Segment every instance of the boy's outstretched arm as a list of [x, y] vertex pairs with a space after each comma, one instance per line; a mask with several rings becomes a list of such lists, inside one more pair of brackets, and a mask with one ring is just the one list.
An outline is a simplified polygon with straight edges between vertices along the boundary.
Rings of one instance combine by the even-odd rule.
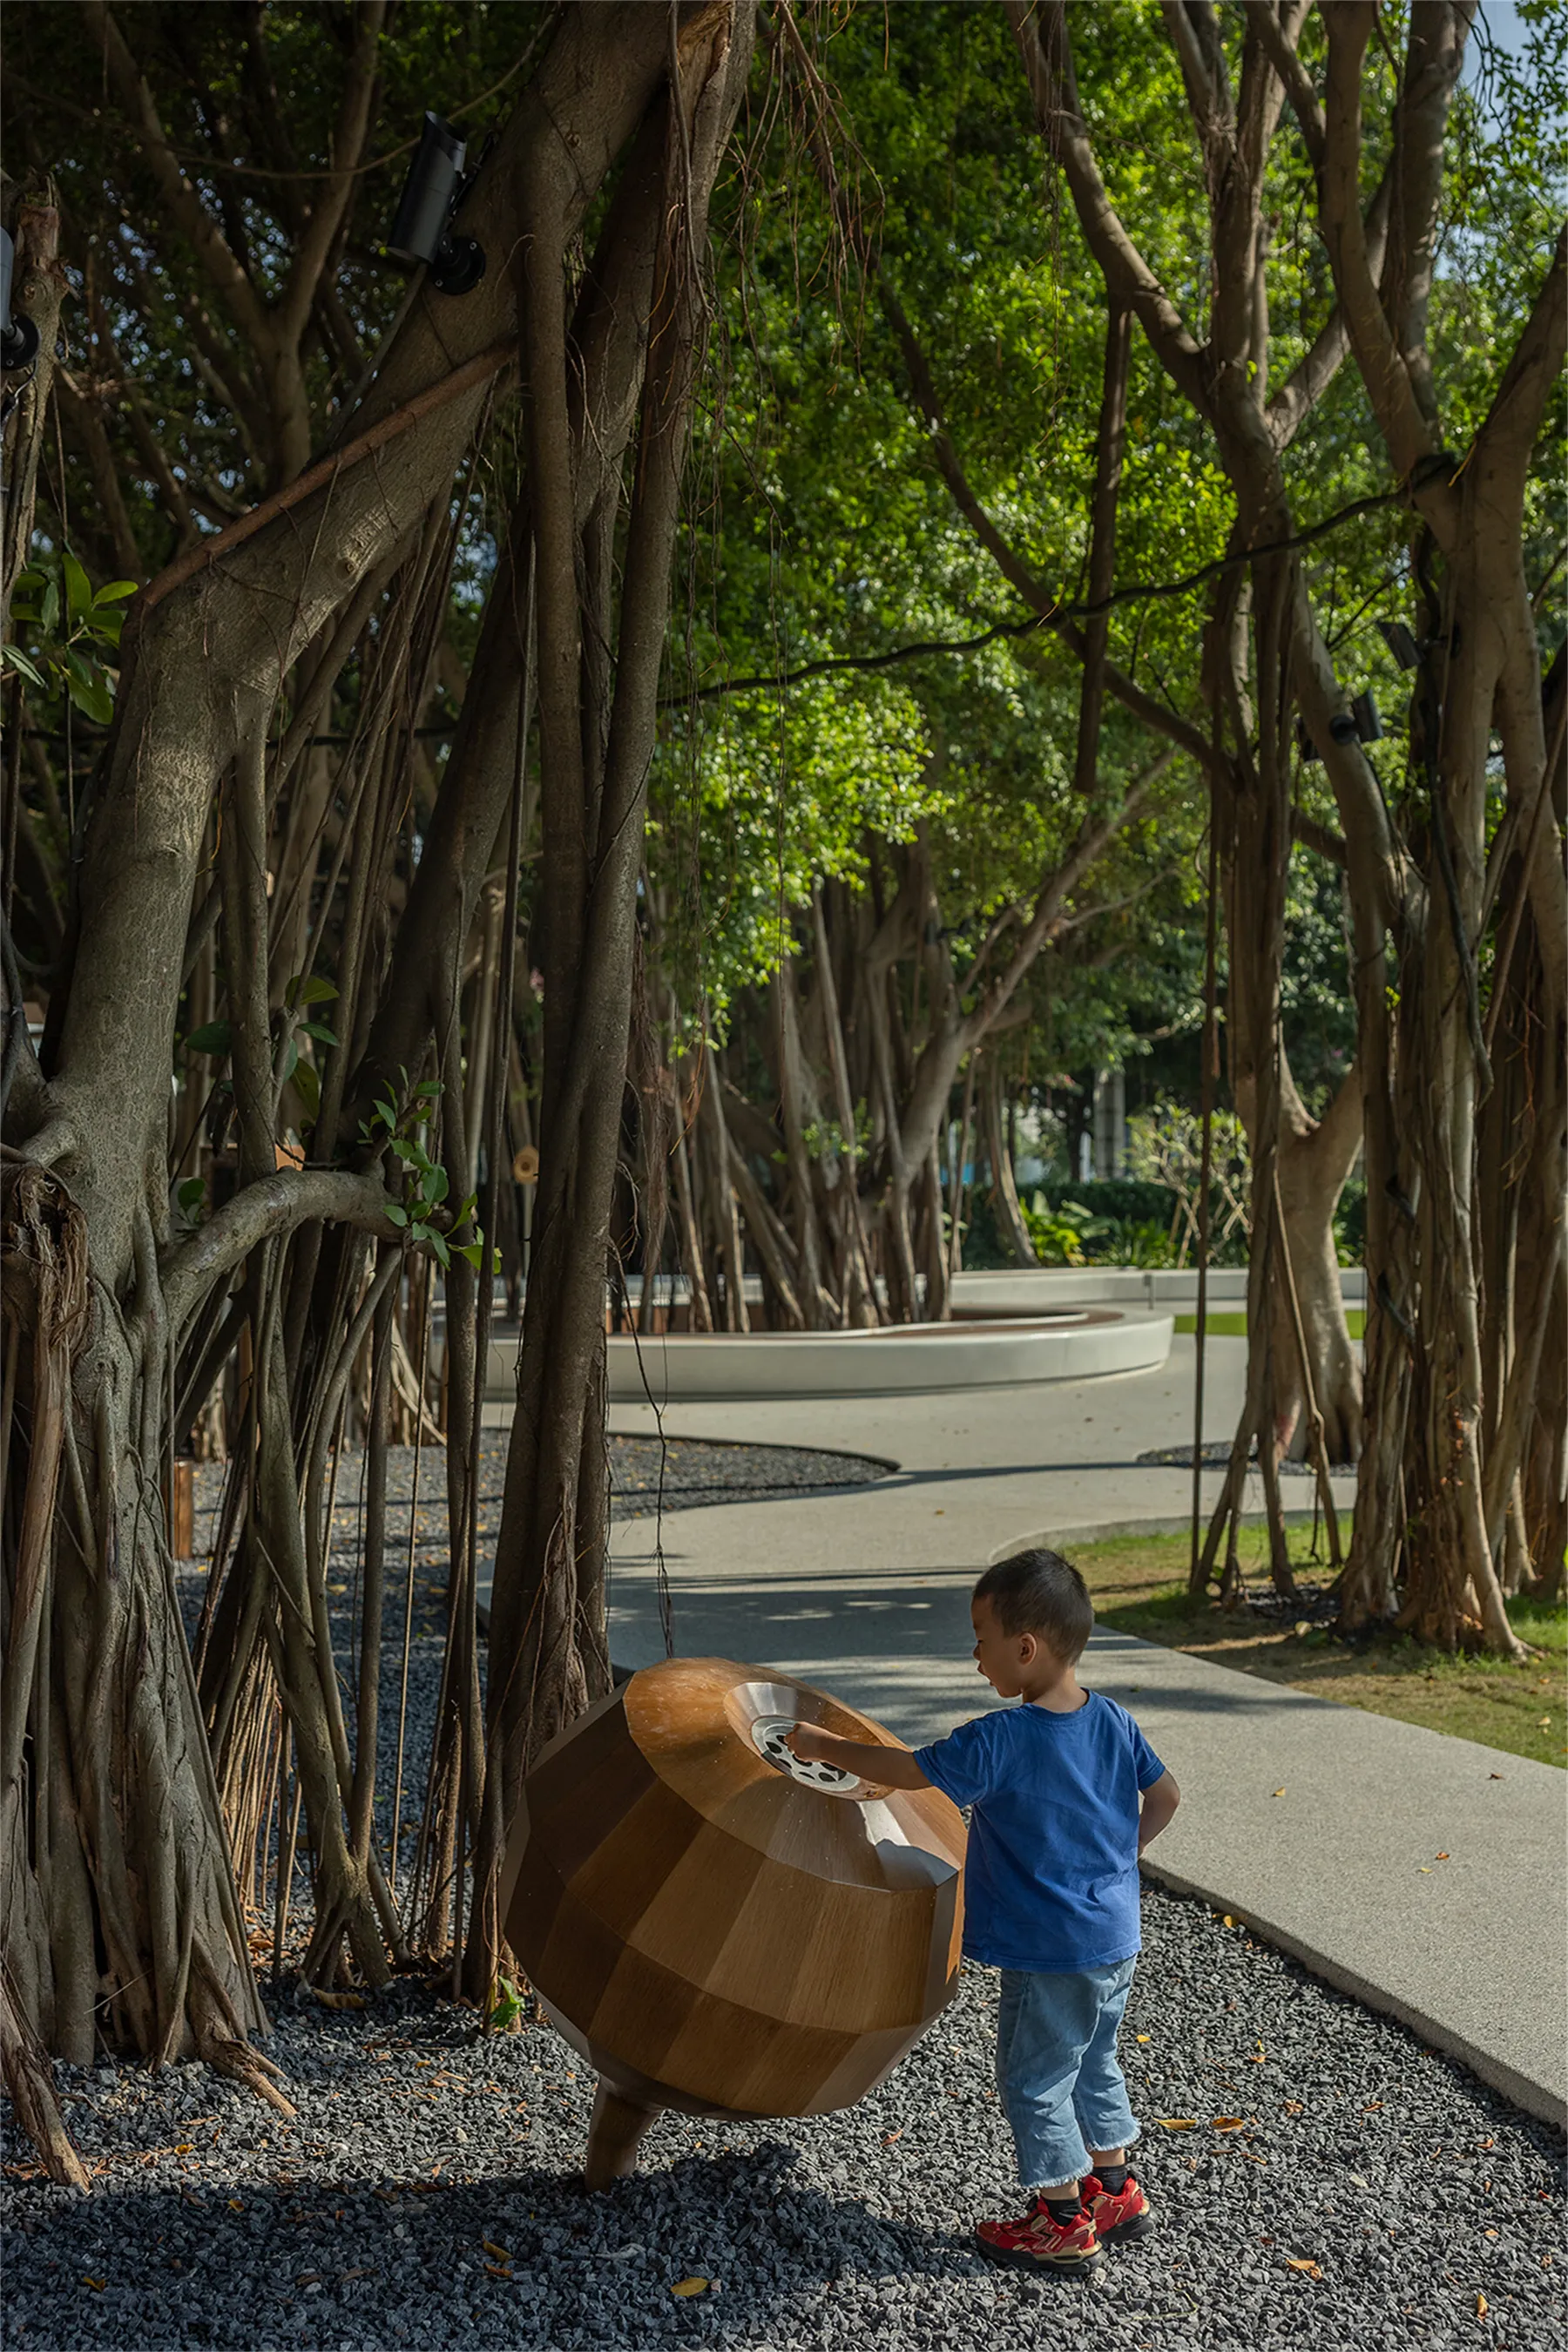
[[802, 1760], [825, 1762], [870, 1782], [904, 1789], [921, 1789], [931, 1785], [909, 1750], [875, 1744], [849, 1741], [808, 1724], [797, 1724], [787, 1736], [787, 1744]]
[[1180, 1790], [1172, 1773], [1168, 1769], [1142, 1793], [1138, 1838], [1138, 1853], [1142, 1853], [1151, 1841], [1169, 1824], [1180, 1802]]

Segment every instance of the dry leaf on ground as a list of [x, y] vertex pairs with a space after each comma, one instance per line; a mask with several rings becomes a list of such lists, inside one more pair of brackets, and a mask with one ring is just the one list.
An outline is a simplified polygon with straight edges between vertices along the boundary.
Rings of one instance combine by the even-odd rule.
[[481, 2239], [481, 2244], [483, 2251], [500, 2262], [510, 2263], [512, 2258], [508, 2250], [487, 2239]]
[[484, 2266], [488, 2274], [500, 2280], [511, 2281], [513, 2274], [510, 2268], [504, 2267], [487, 2262]]
[[1197, 2128], [1195, 2118], [1160, 2117], [1155, 2119], [1160, 2127], [1173, 2131], [1184, 2131]]
[[674, 2284], [671, 2288], [672, 2294], [678, 2297], [689, 2297], [702, 2294], [709, 2290], [710, 2283], [708, 2278], [700, 2275], [692, 2275]]
[[1321, 2280], [1323, 2274], [1320, 2264], [1310, 2258], [1286, 2257], [1286, 2266], [1316, 2280]]
[[1218, 2131], [1227, 2132], [1238, 2130], [1245, 2127], [1247, 2118], [1240, 2116], [1217, 2116], [1213, 2119], [1213, 2128]]
[[1478, 2292], [1476, 2299], [1476, 2316], [1480, 2317], [1485, 2316], [1489, 2307], [1486, 2297], [1484, 2294]]

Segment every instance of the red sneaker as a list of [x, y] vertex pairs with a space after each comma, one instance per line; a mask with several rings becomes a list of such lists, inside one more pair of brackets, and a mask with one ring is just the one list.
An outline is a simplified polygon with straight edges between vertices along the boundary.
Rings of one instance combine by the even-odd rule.
[[1154, 2228], [1152, 2210], [1132, 2170], [1128, 2169], [1123, 2189], [1114, 2193], [1106, 2189], [1097, 2174], [1092, 2173], [1082, 2182], [1080, 2193], [1099, 2239], [1104, 2242], [1134, 2241], [1148, 2236]]
[[1037, 2199], [1032, 2210], [1016, 2221], [980, 2223], [975, 2235], [981, 2252], [992, 2261], [1004, 2265], [1071, 2277], [1082, 2275], [1102, 2265], [1106, 2257], [1090, 2215], [1082, 2203], [1070, 2224], [1058, 2223], [1042, 2200]]

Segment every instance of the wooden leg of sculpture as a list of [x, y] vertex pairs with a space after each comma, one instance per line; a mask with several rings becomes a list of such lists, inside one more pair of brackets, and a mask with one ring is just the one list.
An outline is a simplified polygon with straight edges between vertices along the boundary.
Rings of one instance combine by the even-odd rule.
[[602, 2188], [636, 2171], [637, 2148], [643, 2137], [658, 2110], [630, 2100], [615, 2091], [602, 2078], [598, 2084], [592, 2115], [584, 2168], [584, 2185], [592, 2190]]

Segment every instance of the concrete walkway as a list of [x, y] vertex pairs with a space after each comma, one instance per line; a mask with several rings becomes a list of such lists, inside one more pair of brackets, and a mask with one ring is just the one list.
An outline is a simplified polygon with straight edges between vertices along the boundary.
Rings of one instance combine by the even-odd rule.
[[[1184, 1791], [1181, 1812], [1148, 1858], [1153, 1877], [1228, 1911], [1336, 1984], [1405, 2021], [1535, 2114], [1561, 2121], [1568, 2112], [1565, 1826], [1568, 1775], [1500, 1752], [1333, 1704], [1110, 1631], [1092, 1640], [1084, 1678], [1133, 1709]], [[916, 1743], [995, 1703], [969, 1658], [968, 1590], [983, 1565], [1033, 1538], [1064, 1542], [1185, 1522], [1191, 1473], [1139, 1465], [1139, 1452], [1191, 1441], [1193, 1341], [1179, 1338], [1162, 1371], [970, 1395], [691, 1407], [665, 1413], [666, 1433], [822, 1446], [878, 1455], [900, 1465], [886, 1480], [831, 1496], [687, 1510], [665, 1518], [662, 1534], [678, 1650], [768, 1664], [838, 1692]], [[617, 1662], [635, 1668], [659, 1656], [655, 1524], [645, 1518], [615, 1527], [611, 1645]], [[1229, 1437], [1240, 1399], [1245, 1343], [1210, 1340], [1205, 1440]], [[657, 1425], [648, 1409], [616, 1408], [614, 1427], [646, 1434]], [[1307, 1513], [1311, 1482], [1290, 1480]]]

